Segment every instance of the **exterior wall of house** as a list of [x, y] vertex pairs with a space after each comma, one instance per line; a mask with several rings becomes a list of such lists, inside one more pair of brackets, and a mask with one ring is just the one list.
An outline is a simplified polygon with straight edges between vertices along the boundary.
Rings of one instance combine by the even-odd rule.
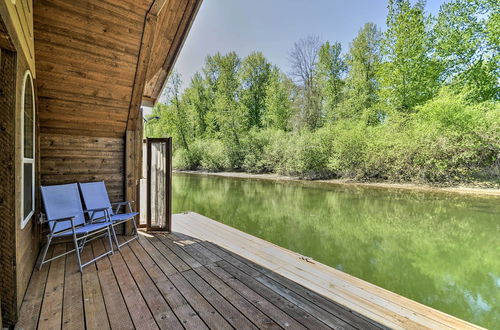
[[[10, 219], [1, 219], [9, 222], [14, 233], [13, 260], [12, 271], [14, 283], [10, 283], [9, 297], [4, 296], [2, 300], [15, 301], [12, 305], [8, 306], [9, 310], [3, 310], [4, 315], [9, 315], [3, 321], [9, 323], [16, 319], [17, 310], [21, 305], [39, 250], [39, 227], [36, 216], [39, 211], [36, 207], [34, 214], [24, 227], [21, 226], [22, 208], [21, 188], [22, 184], [22, 131], [21, 127], [22, 119], [22, 98], [24, 79], [27, 70], [35, 79], [35, 73], [33, 27], [33, 4], [31, 0], [0, 0], [0, 13], [10, 41], [13, 46], [16, 60], [15, 87], [15, 108], [13, 121], [14, 133], [13, 145], [8, 147], [14, 149], [13, 165], [13, 190], [11, 194], [14, 198], [12, 215]], [[35, 172], [39, 162], [39, 154], [35, 152]], [[35, 96], [35, 130], [37, 121], [36, 100]], [[38, 181], [35, 174], [35, 188]], [[35, 189], [35, 201], [38, 193]], [[37, 141], [37, 131], [34, 139]]]
[[0, 0], [2, 3], [2, 15], [10, 17], [11, 33], [15, 33], [15, 37], [17, 40], [18, 54], [21, 50], [29, 67], [35, 78], [35, 60], [34, 49], [33, 26], [33, 0]]

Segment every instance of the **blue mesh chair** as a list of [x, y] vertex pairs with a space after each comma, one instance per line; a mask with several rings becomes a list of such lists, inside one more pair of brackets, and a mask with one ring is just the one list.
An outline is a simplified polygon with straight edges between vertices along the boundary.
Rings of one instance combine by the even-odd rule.
[[[55, 259], [75, 251], [81, 273], [84, 267], [113, 252], [111, 237], [111, 226], [107, 223], [86, 223], [84, 213], [87, 212], [107, 212], [106, 208], [83, 211], [78, 187], [76, 183], [62, 185], [42, 186], [41, 191], [45, 213], [42, 222], [48, 223], [49, 231], [46, 244], [42, 251], [41, 260], [39, 266], [39, 270], [46, 263], [50, 262]], [[81, 253], [87, 241], [100, 237], [107, 234], [109, 242], [111, 248], [102, 254], [83, 264], [81, 261]], [[48, 249], [53, 239], [61, 237], [71, 237], [74, 244], [74, 249], [45, 260]]]
[[[111, 228], [117, 248], [119, 248], [137, 238], [138, 238], [135, 218], [139, 213], [133, 211], [130, 201], [111, 203], [107, 192], [105, 184], [102, 180], [101, 182], [79, 183], [79, 185], [86, 208], [90, 210], [95, 209], [100, 209], [105, 208], [106, 212], [100, 211], [91, 212], [91, 223], [111, 222], [112, 224]], [[121, 244], [118, 241], [116, 234], [115, 227], [128, 221], [131, 221], [134, 229], [134, 234], [132, 238]], [[127, 213], [119, 213], [122, 206], [127, 207]], [[113, 205], [116, 208], [113, 210]]]

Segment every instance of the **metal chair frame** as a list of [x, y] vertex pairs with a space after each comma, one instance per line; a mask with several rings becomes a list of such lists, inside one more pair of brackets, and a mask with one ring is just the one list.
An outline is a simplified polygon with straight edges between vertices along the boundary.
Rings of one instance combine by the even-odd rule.
[[[84, 185], [89, 184], [98, 184], [102, 183], [103, 189], [101, 192], [106, 194], [106, 198], [102, 198], [102, 203], [107, 209], [104, 215], [94, 216], [102, 209], [95, 210], [90, 216], [90, 223], [97, 223], [105, 221], [111, 223], [111, 229], [113, 236], [115, 244], [118, 250], [125, 245], [138, 238], [138, 231], [135, 219], [136, 215], [131, 216], [125, 219], [117, 221], [112, 219], [113, 215], [118, 215], [120, 211], [122, 206], [128, 207], [129, 213], [135, 213], [132, 208], [132, 204], [135, 201], [127, 201], [111, 203], [109, 202], [109, 198], [104, 181], [97, 181], [99, 182], [79, 183], [80, 191], [81, 191], [84, 203], [86, 206], [86, 194], [84, 190]], [[129, 239], [122, 243], [119, 243], [116, 232], [115, 227], [124, 223], [128, 221], [132, 221], [133, 227], [133, 237]], [[113, 211], [113, 206], [115, 208]]]
[[[118, 250], [120, 250], [120, 248], [138, 238], [138, 231], [135, 219], [135, 216], [119, 221], [115, 221], [111, 220], [111, 216], [107, 207], [104, 215], [106, 216], [93, 219], [93, 215], [97, 212], [101, 211], [101, 209], [97, 209], [90, 218], [90, 223], [96, 223], [104, 221], [111, 223], [111, 229], [113, 236], [114, 240]], [[129, 239], [122, 243], [118, 243], [117, 235], [114, 227], [130, 220], [132, 220], [133, 228], [133, 234], [132, 232], [133, 237]], [[111, 203], [111, 206], [116, 206], [116, 209], [112, 212], [117, 215], [122, 206], [127, 206], [130, 213], [134, 212], [131, 205], [132, 201], [126, 201], [122, 202]]]
[[[77, 233], [76, 229], [83, 227], [89, 224], [85, 223], [75, 225], [75, 219], [77, 215], [59, 218], [48, 219], [44, 213], [40, 217], [40, 223], [47, 223], [50, 231], [47, 235], [47, 241], [42, 251], [42, 252], [38, 268], [41, 269], [43, 265], [75, 251], [79, 267], [79, 271], [82, 272], [84, 267], [110, 254], [114, 254], [114, 252], [111, 237], [112, 233], [110, 224], [102, 228], [96, 229], [83, 233]], [[100, 255], [82, 264], [81, 253], [86, 243], [103, 236], [108, 236], [109, 249]], [[72, 236], [74, 247], [74, 249], [52, 257], [49, 259], [45, 259], [50, 245], [54, 237], [67, 237]], [[59, 230], [57, 230], [56, 222], [70, 221], [72, 227]], [[109, 210], [105, 208], [98, 209], [82, 210], [83, 213], [98, 212], [104, 212], [108, 214]], [[53, 227], [49, 224], [54, 222]]]

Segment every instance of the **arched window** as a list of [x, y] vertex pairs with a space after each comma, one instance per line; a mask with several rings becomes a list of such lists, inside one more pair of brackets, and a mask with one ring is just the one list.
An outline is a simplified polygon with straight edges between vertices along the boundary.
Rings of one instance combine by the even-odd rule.
[[33, 82], [31, 74], [28, 70], [24, 75], [23, 84], [23, 91], [21, 103], [22, 109], [21, 123], [22, 137], [22, 183], [21, 190], [22, 212], [21, 229], [29, 222], [35, 211], [35, 107]]

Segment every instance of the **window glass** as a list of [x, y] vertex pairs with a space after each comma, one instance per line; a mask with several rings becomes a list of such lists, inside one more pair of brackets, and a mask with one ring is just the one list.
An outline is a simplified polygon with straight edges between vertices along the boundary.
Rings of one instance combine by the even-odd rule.
[[23, 149], [22, 156], [22, 208], [21, 212], [22, 214], [21, 227], [22, 229], [31, 218], [34, 212], [34, 167], [34, 140], [35, 108], [33, 90], [33, 84], [31, 75], [27, 72], [25, 76], [22, 105], [22, 135], [23, 139], [22, 143]]
[[27, 218], [33, 210], [33, 163], [25, 163], [23, 167], [23, 200], [24, 204], [23, 209], [24, 207], [23, 214], [23, 219]]
[[34, 137], [33, 138], [34, 129], [34, 109], [32, 87], [31, 78], [29, 75], [26, 79], [24, 93], [24, 129], [24, 158], [33, 158], [33, 147]]

